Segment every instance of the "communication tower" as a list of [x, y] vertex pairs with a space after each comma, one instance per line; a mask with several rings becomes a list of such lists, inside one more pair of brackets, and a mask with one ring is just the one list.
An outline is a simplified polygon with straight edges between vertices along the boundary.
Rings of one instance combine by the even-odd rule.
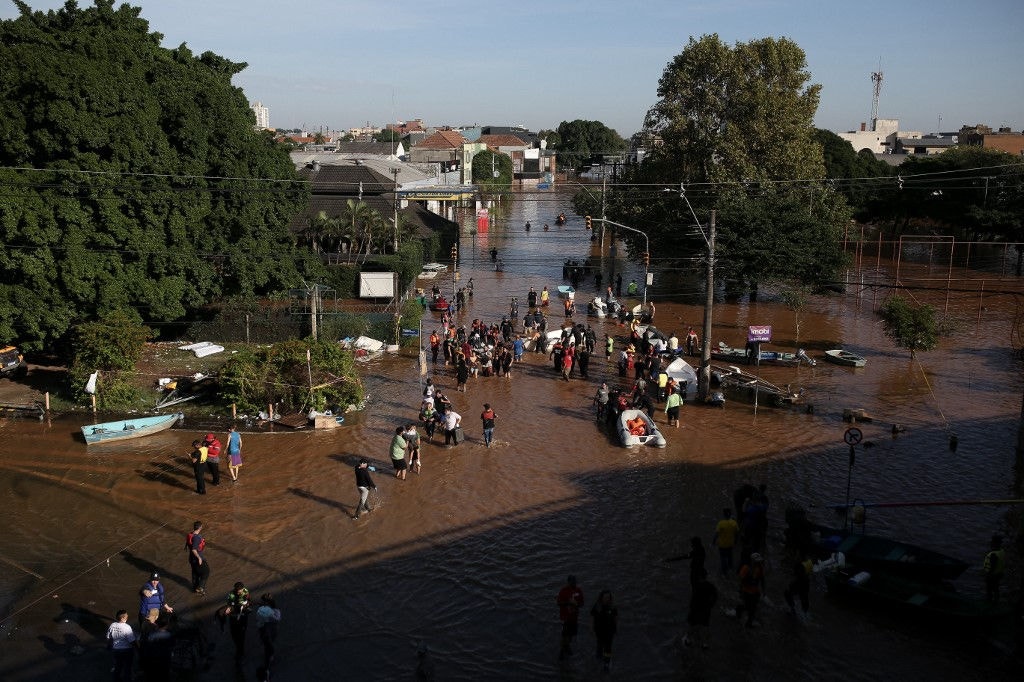
[[870, 118], [871, 130], [876, 131], [876, 124], [879, 98], [883, 77], [883, 73], [881, 69], [881, 64], [879, 64], [879, 70], [871, 74], [871, 79], [873, 83], [873, 94]]

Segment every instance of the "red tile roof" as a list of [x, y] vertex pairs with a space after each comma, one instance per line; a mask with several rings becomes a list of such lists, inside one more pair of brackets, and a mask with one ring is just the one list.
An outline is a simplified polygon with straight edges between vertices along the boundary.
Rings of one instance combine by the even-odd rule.
[[495, 134], [493, 135], [483, 135], [476, 141], [486, 144], [491, 147], [529, 147], [529, 144], [525, 142], [520, 138], [514, 135], [508, 134]]
[[420, 141], [415, 147], [422, 149], [452, 149], [461, 148], [466, 143], [466, 139], [458, 132], [453, 130], [440, 130]]

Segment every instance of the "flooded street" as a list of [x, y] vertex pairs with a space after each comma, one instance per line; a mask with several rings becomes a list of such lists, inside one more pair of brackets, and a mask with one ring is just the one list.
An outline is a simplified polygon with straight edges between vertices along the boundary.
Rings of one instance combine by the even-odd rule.
[[[870, 502], [1013, 498], [1014, 456], [1024, 379], [1012, 342], [1018, 332], [1020, 295], [953, 293], [948, 306], [957, 332], [914, 361], [885, 338], [873, 307], [886, 293], [850, 287], [845, 295], [813, 298], [800, 315], [800, 345], [819, 361], [816, 367], [760, 367], [761, 377], [802, 390], [804, 405], [779, 410], [730, 400], [723, 409], [684, 405], [679, 429], [664, 428], [668, 447], [624, 449], [594, 421], [591, 399], [600, 381], [625, 382], [596, 352], [588, 380], [559, 381], [545, 355], [528, 354], [510, 378], [471, 378], [464, 394], [443, 366], [430, 374], [462, 415], [468, 441], [454, 448], [425, 444], [423, 473], [401, 482], [389, 475], [388, 444], [395, 426], [415, 420], [422, 387], [414, 350], [363, 364], [369, 404], [335, 431], [243, 435], [244, 464], [237, 484], [226, 477], [204, 497], [197, 496], [185, 454], [198, 429], [176, 429], [136, 441], [87, 447], [79, 440], [83, 414], [51, 421], [0, 421], [0, 491], [6, 522], [0, 549], [0, 680], [106, 680], [110, 662], [101, 640], [116, 609], [126, 608], [134, 624], [140, 588], [153, 568], [162, 574], [171, 606], [184, 618], [203, 622], [214, 651], [205, 680], [253, 679], [260, 649], [253, 622], [244, 672], [236, 678], [230, 636], [218, 630], [211, 615], [237, 579], [257, 594], [273, 592], [283, 613], [274, 680], [414, 680], [417, 643], [428, 644], [440, 680], [549, 680], [1009, 679], [1020, 672], [1019, 651], [1010, 636], [933, 629], [826, 598], [820, 577], [812, 587], [810, 624], [798, 625], [781, 596], [790, 575], [781, 560], [784, 509], [799, 504], [819, 523], [843, 523], [826, 506], [845, 503], [848, 468], [843, 409], [863, 409], [876, 420], [859, 425], [871, 447], [858, 446], [850, 496]], [[463, 234], [461, 283], [474, 279], [475, 296], [461, 319], [499, 322], [515, 295], [524, 313], [528, 288], [558, 287], [564, 259], [589, 257], [592, 247], [580, 217], [561, 230], [553, 225], [560, 210], [571, 216], [569, 193], [549, 192], [521, 198], [487, 235]], [[708, 567], [719, 587], [708, 653], [679, 648], [689, 595], [687, 562], [665, 563], [699, 534], [708, 544], [717, 520], [738, 486], [765, 482], [769, 496], [768, 583], [759, 629], [748, 631], [721, 611], [736, 602], [736, 585], [717, 578], [717, 557], [709, 550]], [[868, 510], [868, 529], [936, 549], [972, 563], [958, 585], [982, 595], [980, 565], [991, 533], [1006, 530], [1005, 506], [934, 506]], [[611, 674], [602, 676], [588, 619], [582, 618], [574, 657], [559, 664], [557, 592], [570, 572], [578, 576], [589, 607], [602, 589], [612, 589], [620, 613]], [[796, 316], [766, 291], [760, 302], [716, 303], [713, 341], [742, 347], [748, 324], [771, 324], [774, 350], [795, 350]], [[648, 296], [657, 303], [656, 326], [682, 337], [688, 325], [700, 329], [703, 312], [690, 291], [666, 290], [658, 273]], [[183, 541], [194, 519], [204, 520], [212, 573], [206, 599], [192, 595]], [[375, 511], [357, 521], [351, 519], [357, 497], [352, 466], [363, 455], [377, 465]], [[853, 370], [821, 361], [824, 349], [842, 346], [868, 358], [867, 367]], [[483, 448], [479, 415], [486, 401], [498, 412], [495, 448]], [[627, 334], [611, 322], [588, 317], [599, 336]], [[592, 277], [577, 296], [579, 319], [594, 291]], [[615, 268], [642, 282], [642, 269], [620, 258]], [[944, 309], [945, 290], [916, 295]], [[562, 322], [560, 301], [552, 294], [551, 325]], [[496, 273], [487, 254], [496, 247], [505, 269]], [[985, 291], [1024, 289], [1006, 278]], [[428, 312], [422, 325], [426, 336], [441, 318]]]

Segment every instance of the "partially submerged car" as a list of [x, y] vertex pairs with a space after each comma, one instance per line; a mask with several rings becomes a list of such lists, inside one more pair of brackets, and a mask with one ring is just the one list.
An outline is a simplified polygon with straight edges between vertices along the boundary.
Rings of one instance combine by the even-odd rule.
[[27, 372], [27, 368], [22, 354], [16, 346], [7, 346], [0, 349], [0, 377], [12, 378], [23, 377]]

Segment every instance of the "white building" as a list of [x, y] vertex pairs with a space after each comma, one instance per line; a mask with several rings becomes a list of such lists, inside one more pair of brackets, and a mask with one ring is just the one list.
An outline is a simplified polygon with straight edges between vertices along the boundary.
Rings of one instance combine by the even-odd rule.
[[898, 133], [899, 125], [899, 119], [874, 119], [871, 130], [867, 130], [865, 124], [861, 124], [860, 130], [838, 133], [839, 137], [850, 142], [856, 152], [867, 149], [876, 154], [891, 153], [893, 149], [893, 143]]
[[269, 109], [260, 102], [258, 101], [250, 105], [256, 116], [256, 129], [269, 129]]

